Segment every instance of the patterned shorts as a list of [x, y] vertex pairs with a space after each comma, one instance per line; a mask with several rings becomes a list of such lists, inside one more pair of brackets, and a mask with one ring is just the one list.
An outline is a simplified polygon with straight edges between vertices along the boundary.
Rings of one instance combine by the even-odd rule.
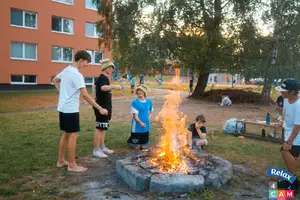
[[109, 122], [111, 118], [111, 113], [110, 113], [107, 115], [101, 115], [101, 114], [98, 110], [94, 108], [94, 112], [96, 117], [96, 129], [103, 130], [108, 130], [109, 126]]

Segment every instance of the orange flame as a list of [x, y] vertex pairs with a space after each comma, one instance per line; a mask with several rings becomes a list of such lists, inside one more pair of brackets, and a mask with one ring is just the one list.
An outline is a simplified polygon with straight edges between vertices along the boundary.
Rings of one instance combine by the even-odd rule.
[[183, 91], [184, 89], [183, 85], [181, 85], [181, 81], [179, 75], [180, 73], [174, 77], [171, 81], [170, 84], [169, 89], [174, 90], [178, 90]]
[[[186, 120], [186, 115], [183, 116], [179, 113], [178, 108], [181, 102], [180, 93], [179, 91], [169, 91], [167, 95], [165, 95], [165, 101], [162, 109], [158, 116], [161, 120], [164, 131], [164, 135], [161, 137], [159, 147], [155, 152], [152, 158], [150, 159], [149, 164], [156, 167], [163, 173], [187, 173], [188, 169], [188, 165], [183, 156], [190, 153], [188, 148], [185, 148], [187, 140], [188, 130], [187, 132], [185, 120]], [[179, 85], [180, 81], [179, 77], [177, 76], [172, 80], [172, 84]]]

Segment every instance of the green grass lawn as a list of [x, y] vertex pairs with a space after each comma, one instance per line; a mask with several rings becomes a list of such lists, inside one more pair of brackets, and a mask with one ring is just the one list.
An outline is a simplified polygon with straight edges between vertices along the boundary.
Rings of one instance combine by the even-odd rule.
[[284, 164], [280, 152], [280, 143], [277, 143], [266, 141], [254, 139], [246, 138], [242, 140], [237, 137], [230, 135], [219, 134], [211, 141], [208, 147], [208, 151], [212, 153], [220, 156], [233, 162], [233, 164], [238, 163], [246, 163], [256, 167], [261, 167], [265, 169], [269, 167], [276, 167], [284, 169]]
[[[2, 155], [0, 158], [0, 169], [1, 173], [0, 178], [0, 183], [4, 183], [13, 178], [17, 178], [32, 171], [46, 170], [44, 168], [53, 168], [56, 163], [58, 148], [58, 144], [61, 134], [59, 130], [58, 117], [58, 113], [55, 111], [46, 111], [42, 112], [21, 113], [15, 114], [0, 114], [0, 125], [1, 129], [0, 136], [0, 154]], [[112, 122], [110, 130], [108, 132], [106, 139], [106, 145], [113, 149], [128, 147], [126, 142], [130, 133], [130, 124], [122, 122]], [[88, 154], [91, 152], [93, 145], [94, 121], [87, 118], [82, 113], [81, 118], [81, 132], [78, 140], [77, 151], [78, 156], [83, 156]], [[155, 142], [154, 133], [151, 137], [152, 142]], [[155, 132], [156, 128], [155, 126], [153, 130]]]
[[[50, 174], [59, 172], [56, 166], [59, 140], [62, 133], [59, 131], [58, 114], [56, 111], [41, 111], [39, 112], [22, 113], [12, 114], [0, 114], [0, 180], [0, 196], [12, 196], [24, 190], [27, 186], [24, 182], [16, 185], [15, 180], [31, 174]], [[93, 146], [94, 120], [90, 120], [87, 116], [93, 114], [89, 112], [81, 114], [81, 130], [77, 145], [77, 156], [80, 157], [89, 155], [91, 153]], [[127, 144], [126, 142], [130, 134], [130, 124], [122, 122], [112, 122], [110, 130], [108, 132], [106, 139], [106, 145], [110, 148], [114, 149], [127, 148]], [[150, 138], [152, 143], [156, 143], [157, 139], [155, 135], [157, 127], [152, 127], [153, 133]], [[41, 187], [36, 189], [36, 192], [42, 193], [45, 188]]]
[[[0, 114], [0, 196], [8, 197], [26, 191], [27, 184], [15, 182], [14, 180], [33, 174], [47, 174], [58, 173], [55, 165], [57, 160], [58, 144], [61, 134], [58, 125], [58, 113], [55, 111], [41, 111], [37, 112], [8, 114]], [[246, 163], [258, 168], [265, 169], [268, 167], [275, 167], [284, 168], [283, 162], [279, 150], [280, 144], [257, 140], [249, 139], [241, 140], [230, 135], [224, 135], [221, 131], [221, 127], [216, 127], [215, 135], [214, 139], [209, 141], [207, 151], [223, 157], [235, 163]], [[77, 147], [77, 156], [80, 157], [89, 155], [93, 147], [94, 120], [91, 120], [91, 113], [85, 109], [81, 116], [81, 130]], [[127, 147], [126, 141], [130, 133], [130, 123], [117, 121], [112, 123], [106, 138], [106, 145], [113, 149], [121, 149]], [[151, 138], [151, 142], [154, 144], [158, 142], [159, 128], [156, 122], [152, 125]], [[45, 188], [41, 187], [36, 189], [37, 193], [45, 194]]]
[[[35, 179], [44, 175], [56, 177], [57, 173], [64, 176], [68, 175], [67, 171], [58, 170], [55, 165], [57, 159], [58, 145], [61, 134], [58, 123], [58, 112], [54, 111], [44, 111], [4, 114], [0, 114], [0, 198], [10, 198], [21, 193], [25, 193], [25, 199], [52, 199], [49, 196], [57, 194], [60, 190], [60, 182], [54, 178], [50, 181], [51, 185], [43, 186], [36, 184], [28, 184], [25, 177], [31, 176]], [[254, 167], [264, 170], [269, 167], [276, 167], [285, 169], [279, 150], [281, 144], [251, 139], [241, 140], [230, 135], [224, 135], [220, 127], [214, 126], [215, 134], [214, 139], [209, 141], [207, 151], [218, 155], [234, 163], [247, 163]], [[6, 112], [45, 107], [57, 105], [58, 95], [57, 91], [35, 91], [33, 92], [4, 92], [0, 93], [0, 112]], [[81, 130], [77, 145], [77, 156], [82, 157], [90, 154], [93, 147], [94, 120], [93, 114], [87, 109], [82, 107], [81, 122]], [[127, 148], [126, 141], [130, 133], [130, 122], [112, 121], [111, 126], [106, 138], [106, 144], [109, 148], [116, 149], [122, 149]], [[160, 128], [157, 123], [153, 123], [150, 137], [151, 143], [155, 144], [159, 141]], [[158, 88], [156, 83], [152, 83], [148, 85], [151, 88], [157, 88], [168, 89], [173, 86], [169, 84], [164, 84]], [[62, 193], [64, 198], [70, 198], [77, 193], [70, 191], [66, 191]], [[208, 86], [205, 90], [215, 89], [230, 88], [230, 86]], [[280, 95], [274, 91], [271, 95], [274, 101]], [[125, 87], [125, 96], [131, 96], [130, 89]], [[113, 96], [117, 97], [121, 97], [121, 91], [114, 91]], [[261, 87], [254, 87], [254, 91], [261, 92]], [[188, 91], [188, 85], [184, 84], [185, 91]], [[35, 194], [31, 193], [34, 189]], [[68, 185], [63, 188], [67, 189]], [[89, 92], [91, 95], [91, 88]]]

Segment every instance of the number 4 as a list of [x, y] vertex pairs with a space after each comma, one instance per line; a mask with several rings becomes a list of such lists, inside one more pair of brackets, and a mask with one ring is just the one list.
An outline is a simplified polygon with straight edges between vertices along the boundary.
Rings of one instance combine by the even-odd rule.
[[270, 181], [269, 184], [269, 189], [275, 190], [274, 189], [276, 190], [277, 188], [277, 182], [275, 181]]

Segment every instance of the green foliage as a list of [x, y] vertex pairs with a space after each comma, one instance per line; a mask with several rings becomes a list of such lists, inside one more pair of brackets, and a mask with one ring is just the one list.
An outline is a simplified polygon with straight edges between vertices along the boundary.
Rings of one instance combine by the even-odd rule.
[[158, 197], [162, 197], [166, 194], [163, 192], [159, 192], [158, 195]]
[[239, 185], [241, 182], [241, 180], [237, 178], [231, 178], [229, 181], [230, 185], [235, 186], [235, 185]]
[[[168, 59], [176, 60], [179, 67], [188, 68], [192, 71], [203, 73], [207, 73], [213, 70], [241, 73], [247, 78], [264, 78], [269, 89], [273, 79], [289, 77], [300, 78], [300, 42], [298, 38], [300, 31], [300, 5], [298, 1], [272, 1], [249, 0], [242, 1], [236, 0], [201, 0], [197, 1], [191, 0], [182, 1], [174, 0], [165, 1], [147, 0], [118, 0], [114, 1], [104, 1], [99, 8], [99, 14], [106, 17], [98, 23], [99, 30], [105, 30], [104, 40], [99, 43], [109, 47], [113, 46], [113, 56], [120, 64], [121, 68], [127, 68], [136, 72], [157, 70], [161, 71], [165, 67], [170, 67], [164, 62]], [[270, 27], [268, 35], [260, 30], [259, 21]], [[145, 15], [143, 9], [151, 4], [154, 8], [153, 13]]]
[[50, 185], [52, 186], [43, 189], [42, 191], [44, 194], [51, 195], [57, 195], [59, 192], [59, 186], [55, 185]]
[[192, 198], [194, 198], [198, 196], [198, 193], [194, 191], [190, 190], [188, 196]]
[[206, 200], [214, 200], [215, 198], [214, 192], [210, 190], [206, 189], [205, 189], [203, 193], [201, 195], [201, 199]]
[[17, 189], [15, 188], [10, 188], [0, 187], [0, 196], [12, 196], [16, 194], [17, 193]]
[[63, 192], [63, 197], [72, 199], [73, 198], [79, 194], [80, 194], [80, 192], [66, 191]]

